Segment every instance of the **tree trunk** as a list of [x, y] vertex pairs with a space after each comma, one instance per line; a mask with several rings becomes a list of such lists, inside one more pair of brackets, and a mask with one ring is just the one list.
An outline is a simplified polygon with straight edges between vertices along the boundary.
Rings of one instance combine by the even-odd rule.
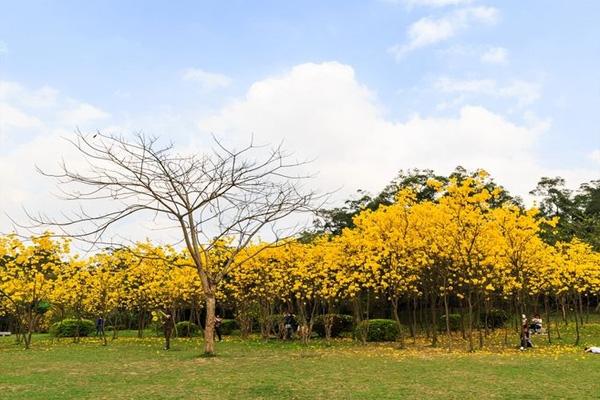
[[416, 295], [414, 298], [413, 296], [412, 309], [412, 322], [411, 326], [412, 326], [411, 330], [411, 334], [413, 339], [413, 343], [416, 343], [417, 327], [417, 300]]
[[403, 328], [400, 321], [398, 309], [399, 307], [399, 303], [398, 305], [399, 300], [396, 298], [392, 300], [393, 311], [393, 315], [398, 327], [399, 333], [400, 344], [400, 348], [404, 349], [405, 348], [405, 344]]
[[437, 321], [437, 315], [436, 308], [437, 304], [436, 299], [434, 294], [432, 292], [431, 297], [431, 306], [432, 334], [432, 347], [436, 347], [438, 343], [437, 326], [438, 328]]
[[579, 310], [577, 302], [577, 300], [575, 297], [574, 301], [575, 317], [576, 337], [575, 341], [575, 345], [578, 346], [580, 342], [580, 319]]
[[568, 320], [566, 314], [565, 300], [562, 296], [560, 300], [561, 304], [561, 310], [562, 318], [566, 326], [568, 326]]
[[360, 340], [362, 344], [366, 344], [368, 337], [369, 323], [368, 318], [363, 325], [363, 319], [362, 310], [360, 302], [360, 295], [357, 295], [353, 300], [354, 322], [355, 322], [356, 330], [355, 330], [359, 335], [358, 339]]
[[580, 325], [583, 326], [584, 324], [583, 315], [584, 317], [583, 307], [583, 303], [581, 295], [579, 292], [578, 297], [579, 314], [580, 320]]
[[334, 318], [335, 318], [333, 311], [334, 311], [333, 306], [331, 300], [327, 300], [327, 307], [325, 311], [326, 312], [323, 316], [323, 320], [325, 336], [326, 341], [329, 342], [331, 338], [332, 334], [332, 330], [334, 322]]
[[462, 338], [463, 340], [467, 340], [466, 330], [465, 325], [466, 318], [465, 317], [465, 309], [464, 298], [460, 300], [460, 314], [461, 318], [460, 322], [460, 326]]
[[448, 352], [452, 350], [452, 340], [450, 326], [449, 312], [448, 299], [447, 293], [444, 293], [444, 302], [445, 318], [446, 328]]
[[424, 309], [425, 305], [424, 305], [426, 297], [424, 297], [419, 303], [419, 322], [421, 329], [421, 331], [425, 331], [426, 337], [428, 339], [430, 339], [430, 328], [429, 319], [425, 317]]
[[472, 332], [473, 322], [473, 311], [471, 294], [470, 291], [467, 298], [468, 308], [468, 336], [469, 350], [470, 352], [474, 351]]
[[546, 321], [547, 327], [546, 326], [548, 343], [552, 344], [551, 333], [551, 323], [550, 316], [548, 295], [544, 295], [544, 305]]
[[215, 356], [215, 342], [214, 337], [215, 321], [216, 303], [216, 299], [214, 293], [207, 293], [206, 296], [206, 316], [204, 336], [204, 356]]
[[477, 327], [479, 342], [479, 349], [483, 349], [484, 342], [483, 333], [481, 327], [481, 300], [480, 296], [477, 296], [477, 306], [476, 311], [477, 309], [476, 315]]

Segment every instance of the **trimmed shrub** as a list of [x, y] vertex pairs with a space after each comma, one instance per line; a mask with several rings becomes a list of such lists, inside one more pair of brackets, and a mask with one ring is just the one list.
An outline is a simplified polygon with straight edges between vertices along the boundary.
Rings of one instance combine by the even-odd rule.
[[[341, 314], [332, 314], [333, 322], [331, 330], [331, 337], [340, 337], [342, 333], [347, 332], [352, 332], [353, 324], [353, 317], [349, 315]], [[315, 318], [313, 329], [320, 337], [325, 337], [325, 325], [324, 321], [325, 317], [324, 315], [320, 315]]]
[[238, 330], [239, 329], [239, 325], [237, 321], [233, 319], [223, 319], [221, 325], [221, 331], [223, 335], [231, 335], [234, 330]]
[[176, 329], [178, 337], [192, 337], [197, 335], [199, 331], [199, 327], [195, 324], [189, 321], [181, 321], [176, 324]]
[[[461, 330], [462, 324], [462, 318], [461, 314], [456, 313], [452, 313], [448, 315], [448, 316], [450, 328], [451, 331], [456, 331]], [[439, 328], [442, 332], [446, 330], [446, 315], [441, 315], [440, 320]]]
[[388, 319], [374, 319], [362, 321], [355, 327], [355, 337], [359, 339], [361, 330], [368, 329], [367, 338], [367, 342], [376, 342], [395, 341], [399, 335], [399, 328], [396, 321]]
[[[508, 321], [509, 317], [507, 313], [503, 310], [499, 309], [493, 309], [488, 312], [487, 318], [487, 326], [492, 329], [502, 328], [507, 321]], [[486, 317], [485, 313], [480, 314], [480, 320], [482, 325], [485, 325]]]
[[95, 325], [93, 321], [85, 319], [77, 320], [79, 319], [65, 319], [61, 321], [52, 324], [49, 330], [50, 334], [55, 337], [76, 337], [79, 328], [79, 337], [85, 337], [95, 332]]

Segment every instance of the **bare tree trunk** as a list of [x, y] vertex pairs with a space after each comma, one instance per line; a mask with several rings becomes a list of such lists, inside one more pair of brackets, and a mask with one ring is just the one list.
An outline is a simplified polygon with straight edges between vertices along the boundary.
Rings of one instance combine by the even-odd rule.
[[329, 342], [332, 336], [332, 330], [334, 322], [335, 315], [333, 312], [333, 308], [332, 301], [328, 299], [327, 303], [326, 312], [323, 316], [323, 320], [325, 336], [326, 341]]
[[412, 322], [411, 326], [412, 326], [411, 330], [411, 334], [413, 339], [413, 344], [416, 343], [417, 327], [417, 299], [415, 295], [412, 300]]
[[477, 311], [476, 315], [477, 327], [479, 342], [479, 349], [482, 349], [484, 344], [484, 340], [483, 333], [481, 327], [481, 300], [480, 295], [477, 296], [477, 307], [476, 309]]
[[214, 337], [215, 323], [216, 301], [215, 295], [212, 293], [208, 293], [206, 296], [206, 318], [204, 336], [204, 356], [215, 356], [215, 342]]
[[27, 325], [27, 331], [25, 335], [24, 334], [24, 339], [25, 349], [30, 349], [31, 343], [34, 324], [34, 315], [32, 307], [30, 307], [30, 309], [27, 313], [28, 318]]
[[577, 298], [575, 298], [573, 302], [574, 302], [575, 320], [576, 334], [575, 345], [578, 346], [580, 342], [580, 319], [579, 310], [577, 302]]
[[584, 324], [583, 316], [584, 318], [583, 303], [581, 293], [578, 293], [578, 305], [579, 309], [580, 325], [583, 326]]
[[472, 335], [473, 321], [473, 310], [472, 303], [471, 292], [469, 291], [467, 299], [468, 307], [468, 338], [469, 350], [470, 352], [474, 351], [473, 339]]
[[425, 318], [425, 314], [424, 310], [425, 306], [424, 304], [425, 302], [425, 298], [423, 298], [419, 303], [419, 323], [421, 327], [421, 331], [425, 331], [426, 338], [430, 340], [430, 329], [429, 318]]
[[431, 310], [432, 332], [432, 347], [436, 347], [438, 343], [438, 339], [437, 330], [438, 327], [437, 322], [437, 314], [436, 310], [437, 306], [437, 302], [435, 296], [432, 291], [431, 298]]
[[548, 295], [544, 295], [544, 305], [546, 321], [547, 327], [546, 327], [548, 343], [552, 344], [551, 333], [551, 322], [550, 317], [549, 304]]
[[363, 319], [361, 303], [359, 295], [353, 299], [353, 307], [355, 323], [356, 329], [355, 330], [358, 334], [358, 338], [362, 344], [366, 344], [368, 337], [369, 323], [368, 318], [365, 322]]
[[398, 305], [399, 300], [395, 297], [392, 302], [393, 315], [398, 327], [399, 333], [400, 344], [400, 348], [404, 349], [405, 345], [404, 334], [402, 325], [400, 321], [398, 309], [399, 307], [399, 303]]
[[447, 341], [448, 351], [452, 351], [452, 339], [450, 327], [449, 309], [448, 302], [448, 297], [446, 292], [445, 291], [443, 300], [444, 300], [445, 319], [446, 327]]
[[465, 315], [465, 310], [464, 297], [460, 302], [460, 313], [461, 319], [460, 324], [462, 339], [467, 341], [467, 337], [465, 323], [466, 320]]
[[568, 318], [567, 318], [565, 302], [564, 296], [561, 296], [560, 300], [561, 306], [561, 311], [563, 322], [564, 322], [567, 327], [568, 325]]

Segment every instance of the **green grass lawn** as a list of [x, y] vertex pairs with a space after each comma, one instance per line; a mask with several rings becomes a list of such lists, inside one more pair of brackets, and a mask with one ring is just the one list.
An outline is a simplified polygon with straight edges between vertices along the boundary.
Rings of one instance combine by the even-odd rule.
[[[138, 340], [130, 333], [102, 347], [94, 337], [74, 345], [69, 338], [54, 342], [44, 335], [35, 336], [32, 350], [26, 351], [14, 344], [14, 338], [0, 338], [0, 400], [97, 399], [437, 399], [600, 399], [600, 355], [584, 354], [581, 349], [566, 344], [547, 346], [542, 338], [534, 338], [542, 345], [526, 352], [495, 346], [472, 353], [463, 352], [459, 341], [454, 352], [449, 353], [443, 348], [431, 348], [420, 342], [401, 351], [394, 343], [361, 345], [348, 340], [335, 341], [330, 346], [320, 340], [304, 346], [297, 342], [227, 339], [216, 347], [219, 354], [217, 358], [200, 358], [201, 339], [175, 339], [171, 351], [163, 352], [160, 338], [150, 337]], [[587, 325], [582, 344], [600, 343], [600, 325]], [[571, 340], [566, 332], [563, 340]]]

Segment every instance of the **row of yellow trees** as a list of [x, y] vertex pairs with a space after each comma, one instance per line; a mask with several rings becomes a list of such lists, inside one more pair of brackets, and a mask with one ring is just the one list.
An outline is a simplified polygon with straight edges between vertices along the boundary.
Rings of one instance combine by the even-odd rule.
[[549, 304], [558, 305], [563, 312], [571, 306], [578, 315], [583, 307], [583, 298], [597, 295], [600, 288], [600, 255], [583, 242], [559, 243], [554, 246], [546, 245], [539, 236], [541, 229], [552, 229], [557, 221], [540, 218], [536, 209], [524, 210], [513, 204], [496, 204], [502, 189], [488, 190], [488, 175], [482, 170], [477, 176], [460, 180], [452, 179], [446, 184], [435, 181], [428, 182], [438, 193], [436, 200], [417, 202], [414, 191], [408, 189], [400, 190], [393, 205], [379, 207], [376, 211], [365, 210], [354, 219], [355, 227], [333, 238], [323, 237], [308, 244], [293, 242], [280, 248], [268, 249], [249, 263], [234, 271], [228, 286], [241, 312], [250, 304], [258, 304], [265, 318], [279, 300], [293, 303], [302, 324], [306, 324], [308, 329], [318, 307], [325, 308], [327, 315], [335, 313], [341, 304], [352, 304], [356, 324], [369, 316], [369, 299], [383, 298], [389, 302], [394, 319], [400, 323], [402, 313], [410, 315], [418, 303], [429, 310], [433, 344], [437, 344], [437, 324], [440, 308], [445, 316], [445, 331], [450, 335], [450, 308], [465, 310], [469, 348], [473, 349], [473, 326], [481, 327], [479, 315], [488, 313], [492, 308], [501, 308], [514, 315], [527, 314], [543, 304], [549, 318]]
[[[551, 229], [557, 221], [541, 218], [536, 209], [523, 209], [512, 203], [498, 204], [502, 189], [488, 190], [489, 177], [482, 170], [477, 176], [441, 183], [433, 180], [427, 183], [438, 192], [434, 200], [418, 201], [412, 189], [401, 189], [393, 204], [381, 206], [375, 211], [365, 210], [354, 219], [355, 227], [333, 237], [322, 236], [308, 242], [292, 240], [276, 245], [258, 243], [236, 257], [252, 257], [231, 270], [219, 287], [219, 301], [234, 310], [243, 332], [251, 330], [253, 316], [258, 316], [263, 335], [270, 335], [274, 314], [293, 309], [297, 315], [303, 340], [308, 340], [317, 314], [323, 314], [326, 333], [331, 331], [332, 316], [343, 308], [352, 308], [357, 325], [369, 317], [373, 302], [386, 302], [394, 319], [415, 334], [417, 308], [427, 311], [432, 343], [437, 344], [438, 321], [445, 316], [445, 332], [450, 336], [450, 313], [457, 309], [463, 312], [469, 348], [474, 349], [474, 328], [481, 328], [480, 315], [499, 308], [513, 315], [543, 309], [549, 318], [551, 307], [575, 311], [578, 336], [580, 316], [585, 300], [598, 295], [600, 288], [600, 255], [583, 242], [577, 241], [550, 246], [540, 239], [541, 229]], [[27, 348], [48, 302], [52, 313], [59, 316], [100, 315], [113, 320], [124, 310], [135, 311], [141, 318], [152, 310], [162, 310], [174, 316], [178, 310], [199, 310], [202, 300], [201, 284], [187, 253], [142, 242], [133, 248], [102, 252], [85, 259], [70, 254], [68, 240], [52, 240], [49, 234], [24, 243], [14, 236], [0, 237], [0, 312], [13, 316], [19, 325]], [[227, 241], [211, 248], [214, 269], [229, 259]], [[481, 346], [484, 338], [478, 329]]]
[[102, 252], [85, 259], [70, 254], [68, 240], [52, 240], [50, 233], [32, 238], [31, 243], [26, 244], [13, 235], [0, 237], [0, 313], [14, 318], [26, 348], [30, 346], [32, 333], [39, 328], [45, 315], [50, 314], [52, 319], [94, 317], [102, 317], [110, 324], [115, 326], [120, 323], [119, 318], [126, 310], [140, 316], [139, 326], [140, 330], [144, 328], [145, 318], [151, 310], [160, 310], [171, 315], [182, 309], [198, 309], [202, 299], [202, 290], [198, 275], [182, 254], [169, 247], [160, 247], [142, 242], [133, 248]]

